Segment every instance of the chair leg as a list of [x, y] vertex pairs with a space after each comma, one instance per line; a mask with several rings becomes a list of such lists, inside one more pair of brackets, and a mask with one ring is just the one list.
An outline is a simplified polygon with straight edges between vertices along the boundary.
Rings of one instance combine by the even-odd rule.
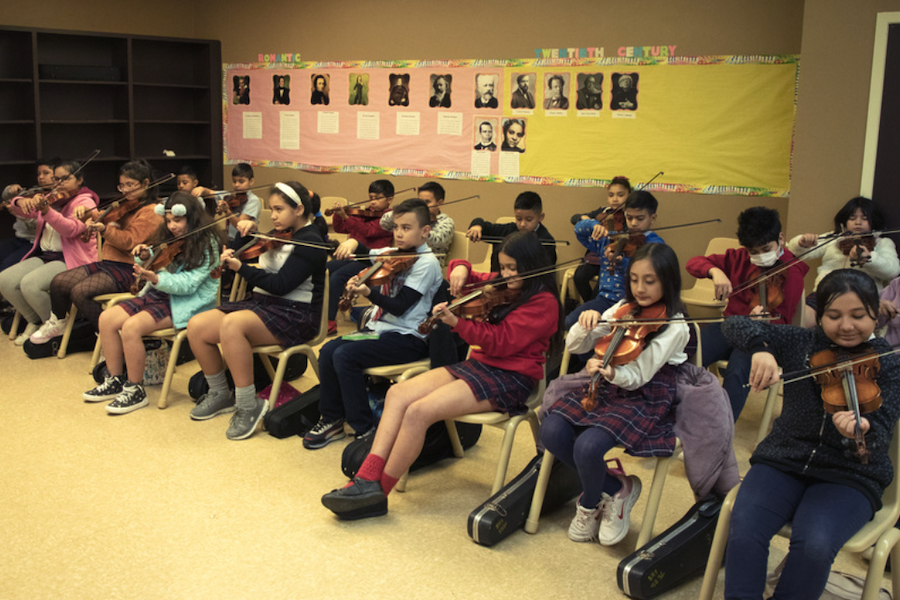
[[768, 435], [772, 419], [772, 415], [775, 403], [778, 397], [778, 391], [782, 384], [777, 384], [769, 387], [757, 437], [757, 444], [761, 442]]
[[167, 408], [168, 404], [167, 400], [176, 368], [177, 358], [179, 354], [182, 343], [186, 334], [186, 329], [175, 336], [169, 358], [162, 388], [158, 402], [158, 408], [163, 409]]
[[[879, 596], [879, 592], [884, 574], [886, 562], [900, 537], [900, 530], [892, 528], [880, 536], [874, 546], [874, 551], [870, 560], [861, 600], [876, 600]], [[893, 573], [895, 562], [892, 557], [892, 580], [897, 578]]]
[[408, 469], [401, 477], [396, 484], [394, 488], [395, 491], [403, 493], [406, 491], [406, 487], [409, 475]]
[[727, 496], [721, 508], [713, 541], [710, 551], [698, 600], [712, 600], [727, 542], [731, 513], [737, 490], [735, 489]]
[[21, 320], [21, 313], [16, 309], [10, 329], [9, 334], [9, 340], [15, 340], [18, 336], [18, 330]]
[[662, 457], [657, 459], [648, 499], [643, 518], [641, 527], [637, 541], [636, 549], [642, 547], [652, 538], [653, 530], [666, 478], [668, 473], [671, 457]]
[[545, 449], [544, 453], [538, 479], [536, 484], [530, 509], [524, 528], [527, 533], [535, 534], [538, 530], [540, 514], [551, 474], [554, 455]]
[[445, 425], [447, 429], [453, 451], [454, 457], [461, 458], [464, 456], [464, 450], [462, 446], [454, 420], [450, 419], [445, 420]]
[[495, 494], [502, 488], [505, 481], [512, 449], [516, 433], [518, 427], [524, 419], [522, 415], [510, 418], [504, 425], [504, 436], [501, 445], [500, 454], [491, 493], [491, 495]]
[[270, 411], [274, 409], [283, 380], [287, 365], [287, 358], [279, 358], [277, 369], [273, 370], [271, 365], [271, 361], [268, 356], [263, 356], [262, 358], [272, 379], [272, 385], [270, 391], [268, 403], [268, 410]]
[[[65, 358], [68, 345], [74, 325], [77, 314], [77, 308], [73, 303], [69, 310], [68, 320], [57, 355], [59, 359]], [[92, 369], [96, 365], [92, 365]], [[98, 344], [99, 342], [99, 336], [98, 338]]]
[[100, 357], [102, 352], [102, 346], [101, 341], [99, 335], [98, 335], [92, 354], [89, 367], [89, 372], [92, 373], [94, 369], [100, 361]]

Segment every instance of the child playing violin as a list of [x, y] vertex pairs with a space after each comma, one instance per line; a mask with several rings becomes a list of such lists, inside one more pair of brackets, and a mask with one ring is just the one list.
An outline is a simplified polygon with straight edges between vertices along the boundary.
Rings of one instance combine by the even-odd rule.
[[54, 169], [55, 190], [47, 194], [12, 198], [9, 209], [17, 218], [36, 219], [37, 227], [34, 241], [22, 261], [0, 272], [0, 292], [22, 315], [27, 323], [24, 332], [15, 339], [15, 344], [21, 346], [51, 317], [50, 284], [58, 273], [97, 261], [96, 243], [82, 241], [81, 236], [86, 226], [74, 216], [77, 209], [94, 209], [98, 200], [98, 195], [84, 185], [84, 177], [80, 172], [81, 164], [75, 161], [61, 161]]
[[551, 266], [556, 264], [557, 256], [555, 240], [542, 222], [545, 216], [541, 197], [535, 192], [527, 191], [518, 195], [514, 204], [514, 211], [515, 223], [496, 224], [488, 222], [481, 218], [475, 218], [471, 223], [466, 235], [472, 242], [479, 242], [485, 235], [492, 239], [491, 272], [499, 272], [499, 245], [508, 235], [517, 231], [527, 231], [532, 232], [545, 243], [542, 247]]
[[[441, 212], [441, 206], [445, 199], [445, 190], [438, 182], [427, 182], [416, 189], [418, 198], [426, 202], [428, 206], [432, 220], [427, 242], [432, 251], [436, 254], [442, 267], [447, 264], [447, 257], [455, 232], [455, 224], [453, 219], [448, 215]], [[393, 211], [388, 211], [381, 217], [380, 226], [387, 231], [393, 231]]]
[[[626, 292], [625, 274], [630, 260], [625, 252], [614, 252], [620, 241], [626, 244], [629, 240], [610, 239], [606, 224], [595, 219], [585, 219], [575, 225], [575, 232], [579, 242], [600, 258], [599, 280], [595, 298], [582, 304], [566, 317], [565, 324], [567, 329], [572, 327], [579, 319], [581, 313], [587, 309], [602, 313], [622, 299]], [[624, 204], [624, 213], [628, 238], [642, 236], [644, 243], [663, 243], [662, 237], [650, 231], [656, 219], [658, 202], [650, 192], [639, 190], [630, 194]]]
[[[803, 260], [812, 260], [821, 258], [822, 262], [817, 271], [816, 286], [829, 272], [840, 268], [857, 267], [871, 276], [880, 290], [886, 286], [890, 280], [900, 274], [900, 262], [894, 242], [890, 239], [879, 235], [827, 242], [814, 232], [794, 237], [787, 245], [788, 249], [796, 255], [803, 253]], [[834, 217], [834, 236], [847, 232], [855, 234], [869, 234], [884, 228], [884, 218], [873, 201], [864, 197], [857, 197], [848, 201]], [[806, 323], [815, 327], [815, 292], [808, 294], [805, 303]]]
[[152, 172], [150, 165], [143, 160], [126, 163], [120, 170], [118, 190], [124, 194], [122, 203], [134, 202], [136, 207], [115, 222], [95, 221], [99, 216], [97, 209], [86, 207], [76, 207], [73, 215], [82, 220], [86, 215], [85, 230], [102, 233], [104, 241], [99, 262], [93, 262], [70, 269], [54, 277], [50, 285], [51, 311], [49, 318], [31, 337], [31, 343], [42, 344], [63, 333], [67, 324], [66, 314], [74, 302], [80, 316], [86, 317], [97, 331], [102, 305], [92, 299], [98, 295], [128, 292], [134, 280], [132, 249], [139, 244], [144, 243], [158, 231], [162, 218], [155, 213], [156, 188], [148, 188]]
[[[519, 293], [510, 304], [498, 306], [484, 322], [457, 318], [442, 302], [433, 308], [433, 314], [448, 325], [473, 347], [470, 359], [453, 365], [439, 368], [391, 387], [388, 393], [383, 414], [371, 450], [351, 484], [323, 496], [322, 503], [343, 519], [357, 519], [382, 515], [387, 513], [387, 496], [421, 451], [426, 430], [432, 423], [470, 413], [497, 411], [516, 415], [525, 412], [525, 403], [537, 381], [544, 376], [542, 365], [551, 340], [558, 329], [561, 313], [557, 293], [557, 285], [538, 238], [528, 232], [517, 232], [507, 237], [499, 247], [500, 275], [506, 278], [508, 289]], [[515, 275], [546, 268], [546, 273], [519, 279]], [[475, 274], [472, 281], [482, 280], [486, 277]]]
[[[835, 556], [847, 540], [865, 524], [882, 505], [881, 497], [894, 472], [888, 452], [895, 424], [900, 416], [900, 361], [883, 339], [873, 337], [878, 309], [878, 293], [873, 279], [857, 269], [837, 269], [823, 277], [816, 291], [816, 326], [811, 329], [777, 326], [740, 317], [727, 318], [721, 330], [736, 348], [753, 356], [749, 382], [755, 392], [777, 381], [779, 365], [786, 373], [807, 372], [813, 356], [822, 351], [879, 354], [880, 372], [867, 369], [880, 389], [881, 407], [864, 414], [858, 423], [868, 452], [867, 465], [853, 452], [857, 421], [853, 412], [845, 407], [824, 406], [822, 394], [827, 394], [811, 376], [785, 384], [782, 414], [750, 459], [751, 467], [739, 489], [731, 518], [726, 559], [725, 598], [760, 598], [765, 588], [769, 540], [788, 522], [792, 523], [790, 549], [773, 598], [815, 599], [822, 594]], [[872, 383], [869, 376], [863, 384], [862, 391]], [[840, 370], [831, 372], [840, 381]]]
[[[336, 202], [333, 207], [333, 218], [332, 225], [335, 232], [349, 234], [348, 239], [341, 243], [335, 251], [332, 260], [328, 262], [330, 290], [343, 290], [350, 278], [359, 272], [361, 263], [349, 259], [351, 255], [357, 252], [359, 245], [372, 249], [386, 248], [393, 238], [393, 230], [385, 230], [381, 224], [381, 219], [389, 209], [395, 193], [393, 184], [387, 180], [376, 180], [370, 184], [368, 190], [369, 204], [363, 209], [349, 210]], [[328, 335], [335, 335], [337, 331], [336, 319], [338, 311], [339, 293], [333, 293], [329, 299], [328, 314]]]
[[122, 302], [102, 313], [99, 322], [99, 332], [109, 373], [104, 382], [83, 394], [85, 402], [113, 401], [105, 407], [110, 414], [124, 414], [149, 405], [142, 385], [146, 355], [142, 337], [153, 331], [173, 327], [180, 329], [186, 327], [191, 315], [214, 308], [218, 284], [208, 274], [218, 263], [219, 250], [225, 237], [218, 227], [210, 226], [212, 219], [205, 209], [187, 192], [177, 191], [164, 202], [155, 206], [155, 212], [166, 220], [154, 238], [159, 242], [200, 230], [183, 238], [181, 250], [163, 270], [153, 271], [154, 250], [146, 244], [138, 244], [133, 251], [135, 258], [134, 273], [148, 281], [137, 298]]
[[[571, 222], [574, 227], [582, 221], [594, 219], [597, 223], [593, 228], [598, 230], [606, 225], [599, 222], [623, 205], [633, 190], [628, 177], [618, 176], [613, 178], [606, 189], [608, 205], [589, 212], [585, 214], [577, 213], [572, 216]], [[601, 256], [588, 249], [585, 255], [585, 263], [576, 268], [573, 282], [584, 303], [594, 298], [594, 291], [591, 286], [591, 279], [600, 275], [601, 268], [600, 264]], [[623, 211], [621, 217], [621, 222], [625, 222]]]
[[[258, 224], [248, 220], [238, 223], [238, 229], [243, 235], [221, 254], [221, 264], [240, 274], [253, 288], [252, 298], [223, 305], [195, 316], [188, 322], [188, 340], [209, 385], [209, 392], [203, 396], [191, 412], [192, 420], [207, 420], [224, 413], [235, 412], [226, 433], [229, 440], [240, 440], [250, 437], [265, 414], [268, 404], [258, 396], [254, 385], [252, 347], [277, 344], [286, 348], [304, 343], [316, 335], [320, 323], [324, 291], [326, 253], [323, 232], [314, 217], [320, 207], [320, 197], [297, 181], [274, 184], [268, 201], [276, 231], [293, 230], [292, 240], [324, 246], [322, 248], [291, 244], [273, 245], [260, 255], [258, 269], [243, 263], [234, 248], [244, 247]], [[223, 353], [234, 380], [235, 390], [229, 388], [222, 358]]]
[[[347, 282], [346, 293], [364, 295], [376, 308], [375, 314], [369, 322], [370, 335], [364, 339], [342, 338], [333, 340], [322, 347], [319, 355], [320, 377], [319, 422], [304, 436], [303, 444], [306, 449], [318, 449], [345, 436], [344, 427], [345, 420], [359, 438], [371, 433], [375, 426], [375, 418], [369, 406], [364, 370], [373, 367], [417, 361], [428, 357], [428, 345], [418, 326], [427, 316], [432, 305], [432, 300], [442, 281], [440, 264], [427, 244], [431, 219], [429, 208], [422, 199], [409, 199], [394, 208], [394, 243], [399, 251], [409, 254], [416, 253], [420, 255], [406, 270], [401, 270], [383, 284], [380, 291], [362, 281], [359, 275], [361, 268], [358, 264], [356, 274]], [[368, 252], [374, 263], [385, 249], [373, 250], [360, 246], [361, 251]]]
[[[32, 248], [36, 232], [36, 220], [15, 215], [17, 219], [13, 225], [14, 236], [0, 241], [0, 272], [19, 262]], [[55, 167], [61, 161], [57, 158], [50, 159], [38, 159], [36, 164], [37, 176], [37, 187], [27, 190], [18, 184], [7, 185], [0, 196], [1, 206], [8, 206], [13, 199], [20, 196], [27, 196], [29, 192], [37, 193], [43, 190], [49, 190], [54, 184], [53, 180]]]
[[[794, 255], [784, 247], [784, 236], [777, 211], [763, 207], [752, 207], [739, 214], [737, 236], [742, 248], [730, 249], [723, 255], [698, 256], [689, 260], [686, 265], [687, 272], [696, 278], [709, 278], [713, 280], [717, 300], [729, 300], [723, 315], [728, 316], [759, 314], [763, 312], [757, 286], [752, 286], [732, 295], [734, 288], [764, 274], [766, 269], [790, 263], [789, 267], [779, 272], [779, 287], [774, 277], [766, 281], [767, 288], [779, 288], [783, 299], [777, 306], [771, 305], [767, 308], [775, 318], [773, 323], [790, 324], [803, 292], [803, 279], [809, 267], [801, 261], [794, 261]], [[704, 368], [720, 360], [728, 360], [728, 365], [723, 374], [723, 386], [729, 396], [735, 421], [739, 418], [747, 397], [748, 389], [744, 387], [750, 372], [751, 356], [733, 345], [723, 334], [720, 322], [704, 326], [701, 336]]]
[[[673, 320], [683, 318], [684, 308], [680, 300], [681, 278], [677, 257], [671, 248], [661, 243], [651, 243], [637, 248], [626, 270], [627, 287], [624, 298], [604, 312], [584, 311], [568, 333], [566, 343], [572, 354], [592, 351], [599, 340], [612, 338], [616, 319], [646, 319], [648, 313], [664, 307], [666, 318], [673, 321], [646, 336], [647, 343], [634, 360], [612, 358], [606, 367], [602, 356], [588, 359], [586, 370], [595, 377], [594, 389], [576, 389], [564, 395], [550, 406], [541, 424], [541, 439], [546, 448], [562, 461], [577, 469], [584, 488], [567, 534], [575, 542], [599, 541], [603, 545], [615, 545], [627, 535], [630, 523], [630, 512], [641, 492], [641, 482], [637, 476], [626, 476], [622, 470], [607, 468], [605, 456], [615, 445], [623, 445], [627, 453], [637, 456], [670, 456], [675, 449], [674, 406], [676, 368], [688, 359], [685, 348], [689, 340], [689, 326]], [[615, 354], [617, 350], [609, 345], [606, 351]]]
[[[239, 163], [232, 169], [232, 200], [231, 205], [225, 195], [201, 186], [194, 187], [190, 192], [197, 197], [214, 197], [216, 201], [216, 213], [224, 215], [230, 212], [232, 216], [228, 220], [227, 235], [230, 242], [240, 237], [237, 227], [239, 222], [248, 220], [258, 222], [262, 206], [260, 199], [250, 188], [254, 186], [255, 178], [252, 166], [246, 163]], [[232, 207], [235, 203], [237, 207]]]

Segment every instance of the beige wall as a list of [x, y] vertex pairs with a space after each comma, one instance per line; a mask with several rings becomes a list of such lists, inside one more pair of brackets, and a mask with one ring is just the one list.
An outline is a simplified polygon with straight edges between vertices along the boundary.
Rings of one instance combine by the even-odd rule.
[[39, 0], [31, 2], [4, 0], [0, 18], [0, 24], [5, 25], [84, 31], [179, 37], [195, 37], [193, 9], [182, 0], [155, 0], [151, 2], [140, 0], [92, 0], [76, 2], [71, 0]]
[[[752, 2], [684, 0], [632, 4], [614, 0], [575, 0], [561, 5], [543, 0], [521, 0], [495, 3], [473, 0], [425, 3], [420, 0], [396, 0], [389, 3], [374, 3], [361, 0], [316, 4], [309, 11], [289, 0], [271, 0], [250, 11], [245, 0], [197, 0], [197, 37], [222, 39], [224, 62], [254, 62], [259, 52], [300, 52], [305, 60], [484, 58], [532, 57], [534, 48], [561, 46], [603, 46], [608, 57], [621, 45], [676, 44], [678, 55], [800, 53], [803, 0], [765, 0]], [[660, 193], [659, 226], [719, 216], [722, 225], [668, 232], [663, 237], [676, 248], [682, 260], [704, 251], [709, 237], [733, 236], [737, 214], [746, 207], [762, 204], [777, 208], [786, 216], [787, 200]], [[464, 229], [475, 215], [491, 219], [510, 214], [515, 196], [528, 187], [508, 184], [444, 181], [450, 199], [480, 194], [483, 201], [462, 203], [446, 210], [456, 220], [458, 229]], [[558, 238], [576, 242], [568, 219], [573, 213], [597, 208], [605, 191], [597, 189], [546, 187], [538, 190], [544, 200], [547, 227]], [[321, 194], [364, 199], [370, 175], [316, 175], [276, 169], [257, 169], [258, 183], [297, 177]], [[560, 250], [560, 259], [580, 256], [583, 252], [574, 246]], [[399, 189], [425, 180], [403, 180], [394, 182]], [[665, 165], [642, 165], [645, 170], [665, 170]]]

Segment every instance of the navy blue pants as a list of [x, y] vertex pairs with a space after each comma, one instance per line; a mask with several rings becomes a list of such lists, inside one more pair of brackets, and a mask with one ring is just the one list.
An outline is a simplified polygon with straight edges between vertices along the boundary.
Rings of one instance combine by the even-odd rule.
[[380, 334], [379, 339], [367, 340], [348, 340], [341, 338], [330, 341], [321, 348], [319, 354], [320, 376], [320, 394], [319, 407], [321, 415], [329, 422], [344, 418], [356, 433], [365, 433], [375, 425], [373, 414], [369, 406], [364, 369], [373, 367], [414, 362], [428, 357], [428, 344], [418, 337], [394, 332]]
[[763, 464], [754, 464], [744, 479], [737, 496], [730, 524], [726, 556], [725, 598], [755, 600], [762, 597], [766, 581], [769, 546], [772, 537], [789, 521], [792, 525], [790, 550], [772, 599], [817, 600], [823, 592], [834, 558], [842, 547], [873, 515], [871, 504], [861, 492], [849, 486], [792, 475]]
[[347, 283], [350, 279], [371, 265], [369, 261], [339, 260], [331, 260], [326, 265], [329, 276], [329, 296], [328, 319], [334, 321], [338, 312], [338, 305]]
[[706, 367], [720, 360], [728, 360], [728, 367], [722, 372], [723, 380], [723, 386], [729, 397], [735, 421], [737, 420], [745, 404], [749, 391], [749, 387], [743, 387], [748, 383], [752, 359], [752, 355], [742, 351], [732, 346], [722, 333], [721, 323], [715, 323], [704, 326], [701, 333], [703, 357], [703, 366]]
[[0, 241], [0, 271], [20, 262], [22, 258], [26, 255], [33, 245], [32, 241], [17, 237], [13, 237]]

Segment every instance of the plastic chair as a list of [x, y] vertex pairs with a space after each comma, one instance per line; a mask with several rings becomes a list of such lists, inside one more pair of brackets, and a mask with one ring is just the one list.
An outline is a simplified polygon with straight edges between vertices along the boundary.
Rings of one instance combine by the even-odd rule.
[[[566, 302], [571, 290], [575, 289], [573, 280], [576, 271], [576, 267], [568, 268], [564, 273], [560, 289], [560, 302], [564, 307]], [[599, 282], [599, 277], [596, 276], [591, 279], [592, 282]], [[577, 293], [577, 289], [572, 293], [572, 297], [576, 297]]]
[[[900, 473], [900, 422], [894, 426], [889, 454], [894, 467], [894, 476], [892, 482], [886, 489], [882, 498], [883, 506], [843, 547], [843, 551], [860, 553], [874, 546], [874, 553], [869, 563], [862, 600], [876, 600], [884, 574], [886, 562], [890, 554], [891, 564], [891, 577], [894, 590], [900, 590], [900, 553], [891, 551], [900, 539], [900, 530], [894, 527], [900, 513], [900, 494], [897, 489]], [[700, 592], [699, 600], [711, 600], [714, 592], [725, 550], [733, 505], [739, 489], [739, 485], [729, 492], [720, 510], [718, 522]], [[789, 524], [777, 534], [789, 538], [792, 532]]]
[[[93, 301], [103, 304], [103, 310], [106, 310], [125, 300], [132, 299], [135, 295], [128, 293], [122, 293], [120, 292], [95, 296]], [[77, 311], [74, 303], [70, 310], [69, 319], [58, 354], [58, 358], [64, 358], [67, 345]], [[99, 334], [95, 343], [90, 364], [90, 372], [92, 372], [99, 362], [102, 346]]]
[[[639, 548], [645, 545], [653, 536], [653, 530], [669, 468], [670, 462], [681, 450], [681, 441], [676, 438], [676, 447], [671, 457], [656, 457], [656, 463], [647, 502], [635, 548]], [[524, 528], [527, 533], [537, 533], [539, 525], [539, 520], [543, 503], [550, 477], [554, 458], [552, 453], [545, 450], [529, 513]], [[700, 346], [699, 326], [693, 322], [692, 327], [697, 337], [698, 347], [692, 361], [697, 366], [702, 366], [702, 350]], [[559, 373], [567, 372], [571, 355], [567, 347], [564, 351]]]
[[[492, 245], [484, 242], [468, 242], [469, 247], [467, 251], [468, 261], [472, 262], [475, 255], [485, 257], [477, 264], [472, 264], [472, 270], [479, 272], [491, 272], [491, 266]], [[500, 217], [494, 223], [499, 224], [514, 223], [516, 218], [510, 217]], [[484, 253], [473, 246], [482, 245], [485, 249]]]
[[[727, 304], [726, 301], [715, 300], [715, 288], [711, 280], [707, 278], [697, 279], [692, 288], [682, 291], [681, 296], [682, 300], [689, 308], [694, 307], [701, 309], [700, 313], [710, 309], [720, 314]], [[740, 247], [739, 240], [732, 238], [713, 238], [709, 243], [704, 254], [706, 256], [713, 254], [723, 254], [726, 250]], [[697, 311], [690, 311], [694, 317], [699, 316]]]
[[263, 360], [264, 365], [272, 381], [268, 410], [272, 410], [275, 406], [283, 381], [289, 358], [296, 354], [305, 354], [318, 379], [319, 376], [319, 363], [313, 347], [321, 344], [326, 338], [328, 329], [327, 310], [329, 294], [329, 282], [326, 274], [323, 298], [322, 313], [319, 330], [314, 338], [303, 344], [286, 348], [279, 345], [270, 345], [253, 347], [251, 352], [276, 357], [278, 361], [277, 368], [273, 368], [270, 360]]

